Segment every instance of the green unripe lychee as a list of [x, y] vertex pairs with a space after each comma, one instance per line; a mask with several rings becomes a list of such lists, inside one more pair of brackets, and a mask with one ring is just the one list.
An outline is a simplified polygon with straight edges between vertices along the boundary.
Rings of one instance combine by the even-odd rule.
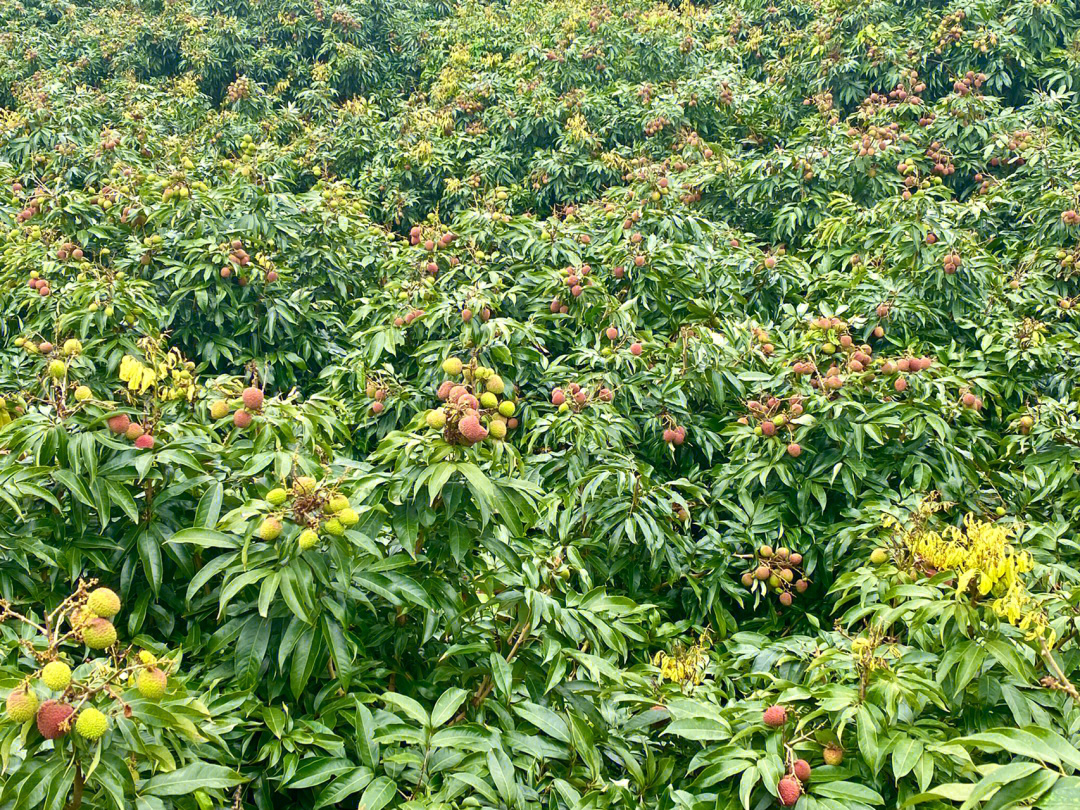
[[75, 730], [81, 736], [90, 740], [97, 740], [105, 733], [108, 727], [108, 719], [102, 712], [92, 707], [88, 707], [81, 710], [75, 724]]
[[493, 438], [499, 440], [505, 438], [507, 431], [506, 422], [500, 419], [494, 419], [488, 426], [489, 435]]
[[38, 698], [34, 692], [25, 688], [20, 688], [12, 691], [8, 696], [6, 703], [6, 712], [9, 719], [17, 723], [24, 723], [34, 718], [39, 706]]
[[330, 513], [335, 514], [349, 507], [349, 499], [343, 495], [339, 494], [331, 498], [327, 505], [327, 508]]
[[106, 588], [96, 588], [89, 596], [87, 603], [87, 608], [95, 615], [102, 618], [110, 618], [114, 616], [119, 612], [121, 605], [118, 595], [110, 589]]
[[213, 402], [210, 406], [210, 414], [213, 419], [217, 420], [225, 417], [229, 412], [229, 405], [224, 399], [220, 399]]
[[258, 532], [261, 539], [268, 542], [275, 540], [279, 537], [282, 531], [282, 524], [277, 518], [271, 517], [264, 519], [259, 528]]
[[447, 374], [451, 376], [458, 376], [462, 371], [463, 365], [461, 359], [454, 357], [450, 357], [442, 362], [442, 370]]
[[68, 356], [75, 356], [81, 354], [82, 350], [82, 343], [77, 339], [72, 338], [65, 341], [63, 345], [63, 353]]
[[64, 362], [60, 360], [54, 360], [49, 363], [48, 369], [49, 375], [56, 379], [62, 378], [66, 372], [66, 366]]
[[302, 494], [311, 494], [317, 487], [317, 482], [315, 478], [308, 476], [300, 476], [295, 479], [294, 485], [298, 492]]
[[75, 399], [80, 402], [84, 402], [92, 398], [92, 391], [87, 385], [79, 385], [74, 392]]
[[280, 506], [285, 503], [288, 497], [287, 491], [283, 488], [278, 487], [271, 490], [267, 493], [266, 498], [267, 502], [276, 507]]
[[44, 666], [41, 673], [41, 680], [51, 691], [62, 691], [67, 688], [71, 681], [71, 669], [67, 664], [61, 661], [52, 661]]
[[873, 550], [870, 556], [870, 562], [875, 565], [880, 565], [886, 562], [889, 557], [888, 552], [883, 548], [878, 547]]
[[322, 523], [322, 529], [327, 533], [333, 536], [341, 536], [344, 534], [345, 528], [341, 521], [337, 518], [332, 518]]
[[165, 694], [167, 685], [167, 676], [165, 672], [155, 667], [152, 667], [139, 672], [136, 679], [136, 687], [141, 696], [149, 700], [159, 701]]
[[91, 649], [98, 650], [106, 649], [117, 641], [116, 630], [112, 622], [105, 618], [95, 617], [82, 625], [82, 634], [84, 643]]
[[516, 407], [514, 403], [509, 401], [502, 401], [498, 407], [498, 412], [503, 416], [508, 418], [513, 416], [516, 411]]
[[494, 393], [486, 392], [479, 397], [480, 405], [485, 409], [492, 409], [498, 406], [498, 398]]
[[301, 551], [305, 551], [317, 545], [319, 541], [319, 536], [314, 530], [306, 529], [298, 536], [298, 547]]
[[440, 408], [436, 408], [428, 412], [425, 418], [426, 424], [430, 427], [437, 430], [441, 429], [445, 426], [446, 420], [445, 412]]
[[355, 510], [349, 507], [346, 507], [337, 514], [337, 519], [343, 526], [347, 527], [352, 526], [359, 522], [359, 515]]
[[505, 389], [505, 384], [501, 377], [493, 374], [485, 382], [485, 387], [487, 391], [496, 394], [501, 394]]

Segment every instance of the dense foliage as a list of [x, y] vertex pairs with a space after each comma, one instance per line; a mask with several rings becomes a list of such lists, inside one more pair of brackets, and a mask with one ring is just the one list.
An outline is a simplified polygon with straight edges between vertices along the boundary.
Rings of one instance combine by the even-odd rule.
[[0, 808], [274, 808], [634, 810], [944, 808], [1080, 807], [1080, 356], [1080, 8], [1068, 1], [667, 3], [644, 0], [376, 0], [330, 4], [289, 0], [28, 0], [0, 5], [0, 700]]

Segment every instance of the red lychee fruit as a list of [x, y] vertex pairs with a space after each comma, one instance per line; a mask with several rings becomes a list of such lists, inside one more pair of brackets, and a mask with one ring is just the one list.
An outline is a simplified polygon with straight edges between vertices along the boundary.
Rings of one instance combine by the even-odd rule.
[[248, 427], [252, 421], [252, 415], [248, 412], [242, 409], [239, 409], [233, 413], [233, 422], [235, 427], [243, 429]]
[[777, 788], [778, 795], [782, 806], [792, 806], [797, 803], [802, 793], [802, 788], [798, 781], [792, 777], [785, 777], [779, 781]]
[[634, 342], [636, 343], [631, 344], [630, 349], [631, 353], [635, 356], [639, 356], [642, 354], [643, 348], [640, 343]]
[[768, 437], [775, 435], [776, 430], [776, 426], [770, 421], [766, 421], [761, 424], [762, 434]]
[[385, 407], [384, 402], [378, 401], [374, 401], [376, 402], [372, 403], [371, 410], [372, 414], [378, 415], [384, 411]]
[[440, 385], [437, 392], [438, 399], [445, 401], [449, 396], [451, 391], [456, 385], [451, 381], [447, 380]]
[[473, 314], [471, 310], [472, 309], [464, 308], [461, 313], [462, 320], [467, 323], [471, 320]]
[[552, 404], [556, 406], [562, 405], [565, 401], [565, 396], [564, 392], [560, 389], [557, 388], [552, 391], [551, 400]]
[[797, 759], [792, 766], [792, 772], [799, 781], [804, 783], [809, 781], [811, 773], [811, 768], [808, 762], [803, 759]]
[[894, 383], [894, 388], [896, 392], [901, 393], [907, 389], [908, 385], [907, 381], [904, 377], [899, 377]]
[[791, 442], [787, 447], [787, 452], [790, 457], [796, 458], [800, 456], [802, 451], [801, 446], [795, 442]]
[[488, 435], [488, 430], [480, 423], [479, 418], [475, 415], [471, 414], [461, 419], [458, 425], [458, 430], [465, 439], [471, 443], [476, 443], [485, 439]]
[[793, 601], [793, 597], [791, 593], [787, 591], [785, 591], [780, 594], [778, 598], [781, 605], [785, 607], [790, 607]]
[[38, 710], [36, 717], [37, 730], [47, 739], [54, 740], [62, 736], [69, 730], [65, 722], [73, 714], [73, 708], [69, 705], [56, 700], [48, 700], [43, 703]]
[[110, 431], [115, 434], [122, 434], [126, 432], [130, 424], [130, 418], [125, 414], [117, 414], [107, 420], [107, 425]]
[[135, 447], [142, 449], [152, 449], [155, 445], [155, 438], [150, 434], [142, 434], [134, 442]]
[[611, 326], [607, 328], [606, 333], [607, 338], [612, 341], [616, 340], [618, 337], [618, 330], [615, 326]]
[[763, 713], [762, 719], [765, 724], [772, 728], [778, 728], [784, 725], [787, 721], [786, 707], [779, 705], [772, 705], [765, 709]]
[[255, 411], [260, 411], [264, 400], [264, 395], [263, 391], [255, 387], [247, 387], [242, 394], [242, 398], [244, 405], [248, 410]]

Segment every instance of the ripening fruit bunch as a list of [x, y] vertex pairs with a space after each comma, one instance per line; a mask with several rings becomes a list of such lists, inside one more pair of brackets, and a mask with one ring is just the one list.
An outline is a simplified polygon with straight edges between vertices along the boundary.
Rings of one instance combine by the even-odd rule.
[[116, 414], [108, 419], [106, 424], [111, 433], [122, 436], [133, 443], [137, 449], [153, 449], [156, 443], [154, 435], [141, 424], [131, 420], [127, 414]]
[[209, 416], [216, 421], [223, 419], [232, 413], [232, 421], [234, 426], [242, 430], [250, 426], [255, 415], [262, 413], [265, 397], [264, 391], [256, 386], [252, 385], [244, 389], [238, 399], [229, 400], [222, 398], [216, 399], [209, 404]]
[[802, 416], [805, 408], [802, 396], [796, 394], [784, 399], [772, 396], [747, 401], [748, 415], [739, 418], [738, 423], [742, 425], [754, 424], [754, 434], [759, 437], [770, 439], [778, 436], [787, 442], [787, 454], [796, 459], [802, 452], [802, 447], [790, 438], [795, 429], [795, 420]]
[[298, 549], [302, 552], [311, 549], [319, 543], [323, 534], [338, 537], [344, 535], [345, 531], [359, 522], [359, 514], [351, 506], [348, 498], [331, 486], [323, 486], [312, 476], [296, 476], [290, 488], [276, 487], [266, 493], [265, 500], [274, 511], [262, 518], [256, 530], [259, 538], [266, 542], [276, 542], [283, 534], [286, 520], [301, 528], [296, 540]]
[[[57, 619], [49, 627], [40, 659], [46, 662], [8, 694], [5, 703], [6, 719], [21, 725], [33, 721], [39, 734], [45, 739], [57, 740], [72, 730], [80, 737], [93, 742], [99, 739], [109, 730], [109, 709], [117, 706], [130, 717], [130, 709], [120, 696], [121, 690], [130, 685], [133, 676], [136, 690], [144, 699], [158, 701], [166, 694], [169, 676], [152, 653], [142, 651], [128, 666], [118, 666], [114, 655], [86, 663], [87, 682], [77, 679], [67, 656], [61, 650], [62, 646], [79, 640], [92, 651], [106, 650], [116, 645], [117, 633], [112, 621], [121, 608], [121, 600], [115, 592], [105, 587], [90, 588], [80, 581], [78, 589], [62, 603], [56, 612]], [[0, 619], [14, 618], [34, 628], [21, 614], [0, 614]], [[68, 630], [63, 628], [65, 617]]]
[[796, 595], [804, 593], [811, 583], [805, 576], [802, 566], [804, 556], [783, 546], [775, 549], [768, 545], [763, 545], [757, 549], [754, 566], [742, 574], [741, 581], [744, 586], [763, 595], [772, 592], [776, 594], [781, 605], [787, 607], [792, 604]]
[[509, 431], [518, 427], [517, 406], [513, 398], [512, 389], [493, 369], [479, 365], [474, 358], [467, 366], [458, 357], [449, 357], [442, 363], [442, 370], [450, 378], [442, 382], [437, 390], [437, 396], [444, 404], [427, 412], [425, 420], [428, 427], [441, 433], [449, 444], [473, 445], [487, 439], [502, 441]]
[[[551, 396], [551, 403], [557, 408], [559, 413], [577, 413], [581, 411], [593, 401], [612, 402], [614, 398], [614, 392], [605, 386], [600, 385], [591, 390], [584, 388], [576, 382], [572, 382], [561, 387], [553, 388]], [[685, 430], [682, 435], [685, 439]]]
[[373, 378], [368, 380], [365, 389], [365, 394], [372, 402], [370, 408], [371, 415], [377, 416], [384, 412], [387, 403], [388, 391], [385, 385]]

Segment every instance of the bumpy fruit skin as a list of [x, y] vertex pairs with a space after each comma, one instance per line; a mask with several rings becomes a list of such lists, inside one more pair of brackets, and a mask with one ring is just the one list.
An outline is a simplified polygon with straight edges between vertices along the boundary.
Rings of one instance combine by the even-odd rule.
[[439, 407], [428, 412], [425, 418], [426, 424], [433, 429], [440, 430], [446, 425], [446, 416], [444, 411]]
[[264, 401], [264, 394], [262, 390], [254, 387], [247, 387], [242, 393], [242, 399], [245, 407], [252, 411], [257, 411], [261, 409]]
[[134, 446], [139, 449], [153, 449], [156, 443], [155, 438], [149, 434], [142, 434], [134, 442]]
[[496, 395], [490, 392], [486, 392], [480, 395], [479, 404], [486, 409], [492, 409], [497, 407], [498, 403], [498, 399]]
[[75, 724], [75, 730], [81, 736], [90, 740], [97, 740], [108, 730], [108, 719], [102, 712], [92, 707], [86, 707], [80, 711]]
[[210, 406], [210, 414], [213, 419], [218, 420], [224, 418], [229, 412], [229, 407], [227, 401], [220, 399], [213, 402]]
[[346, 507], [339, 512], [336, 517], [337, 519], [343, 526], [348, 527], [355, 525], [359, 522], [359, 516], [357, 512], [350, 507]]
[[825, 748], [823, 754], [826, 764], [832, 766], [838, 766], [843, 763], [844, 753], [840, 747], [830, 745]]
[[454, 357], [450, 357], [442, 362], [442, 370], [447, 374], [451, 376], [458, 376], [462, 371], [463, 365], [461, 359]]
[[76, 356], [82, 353], [82, 343], [77, 339], [72, 338], [65, 341], [63, 345], [63, 353], [68, 356]]
[[279, 519], [271, 517], [263, 520], [259, 528], [259, 535], [262, 540], [269, 542], [277, 539], [280, 535], [282, 531], [282, 525]]
[[333, 536], [341, 536], [344, 534], [345, 528], [338, 518], [332, 518], [322, 523], [322, 529], [327, 533]]
[[17, 723], [24, 723], [33, 718], [38, 710], [39, 704], [37, 696], [33, 691], [23, 688], [14, 690], [8, 695], [6, 703], [6, 714], [9, 719]]
[[885, 563], [888, 559], [888, 552], [883, 548], [875, 548], [870, 555], [870, 562], [875, 565], [880, 565]]
[[327, 504], [327, 508], [330, 513], [335, 514], [349, 507], [349, 503], [348, 498], [339, 494], [332, 497]]
[[76, 400], [80, 402], [84, 402], [92, 398], [92, 391], [87, 385], [80, 385], [75, 390], [74, 395]]
[[778, 728], [784, 726], [787, 720], [786, 708], [779, 705], [774, 705], [769, 707], [764, 711], [762, 719], [765, 724], [772, 728]]
[[83, 640], [87, 647], [96, 650], [106, 649], [117, 641], [117, 634], [114, 625], [106, 618], [95, 617], [82, 625], [82, 632]]
[[808, 782], [811, 775], [811, 768], [809, 764], [806, 760], [800, 759], [794, 762], [792, 766], [792, 772], [800, 782]]
[[144, 428], [139, 424], [135, 422], [131, 422], [125, 432], [125, 437], [129, 440], [133, 442], [145, 433]]
[[509, 401], [502, 401], [498, 407], [498, 412], [504, 417], [512, 417], [516, 411], [516, 407], [514, 403]]
[[507, 431], [506, 422], [498, 419], [495, 419], [490, 423], [488, 428], [490, 436], [495, 439], [500, 440], [505, 438]]
[[314, 492], [317, 487], [317, 482], [315, 478], [308, 476], [300, 476], [295, 479], [294, 486], [299, 493], [304, 494], [310, 494]]
[[283, 488], [278, 487], [271, 490], [267, 493], [266, 498], [267, 502], [276, 507], [280, 506], [285, 503], [288, 497], [287, 491]]
[[252, 418], [251, 414], [247, 410], [239, 409], [233, 415], [233, 422], [235, 427], [243, 429], [246, 428], [251, 424]]
[[796, 779], [789, 777], [785, 777], [777, 784], [777, 789], [781, 805], [786, 807], [795, 805], [802, 793], [802, 787]]
[[301, 551], [305, 551], [313, 547], [318, 544], [319, 540], [318, 533], [310, 529], [306, 529], [298, 536], [298, 546]]
[[35, 717], [38, 730], [46, 739], [54, 740], [64, 735], [68, 729], [66, 722], [74, 711], [70, 705], [54, 700], [48, 700], [40, 706]]
[[480, 423], [479, 418], [475, 415], [470, 415], [463, 418], [458, 424], [458, 429], [462, 436], [470, 443], [476, 443], [484, 440], [488, 435], [488, 430]]
[[50, 376], [57, 379], [62, 378], [66, 372], [66, 366], [64, 362], [60, 360], [54, 360], [50, 362], [48, 369]]
[[491, 375], [485, 382], [485, 387], [488, 392], [498, 395], [503, 393], [505, 389], [505, 383], [499, 375]]
[[107, 424], [110, 431], [115, 434], [121, 434], [125, 433], [130, 423], [129, 417], [125, 414], [118, 414], [108, 419]]
[[67, 664], [61, 661], [52, 661], [44, 666], [41, 673], [41, 679], [45, 686], [52, 691], [62, 691], [66, 689], [71, 681], [71, 669]]
[[87, 608], [95, 615], [102, 618], [110, 618], [116, 615], [119, 611], [121, 607], [121, 600], [115, 592], [107, 588], [96, 588], [89, 596], [87, 603]]
[[155, 667], [139, 671], [136, 680], [136, 689], [143, 698], [155, 701], [159, 700], [165, 695], [167, 684], [167, 676], [165, 672]]

